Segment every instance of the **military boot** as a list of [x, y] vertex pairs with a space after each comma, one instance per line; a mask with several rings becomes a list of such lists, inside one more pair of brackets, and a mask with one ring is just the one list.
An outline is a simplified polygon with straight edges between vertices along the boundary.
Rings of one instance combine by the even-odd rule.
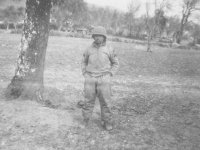
[[109, 131], [113, 129], [113, 125], [112, 124], [108, 122], [102, 121], [102, 124], [105, 129], [105, 130]]

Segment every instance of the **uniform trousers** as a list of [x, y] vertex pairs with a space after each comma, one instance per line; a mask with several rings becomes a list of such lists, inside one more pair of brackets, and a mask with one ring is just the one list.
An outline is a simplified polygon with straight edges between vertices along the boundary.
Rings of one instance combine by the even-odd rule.
[[92, 115], [96, 99], [97, 97], [99, 100], [101, 111], [101, 117], [102, 121], [106, 122], [110, 122], [111, 120], [111, 113], [108, 104], [110, 102], [111, 96], [111, 78], [110, 74], [106, 74], [101, 76], [95, 77], [93, 77], [88, 74], [85, 75], [84, 91], [85, 95], [84, 100], [84, 105], [82, 110], [82, 114], [85, 120], [86, 119], [90, 119]]

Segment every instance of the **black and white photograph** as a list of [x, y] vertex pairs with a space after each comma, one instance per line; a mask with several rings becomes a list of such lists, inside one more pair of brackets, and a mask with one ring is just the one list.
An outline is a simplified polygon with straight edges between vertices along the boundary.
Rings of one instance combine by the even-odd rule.
[[200, 150], [200, 0], [0, 0], [0, 150]]

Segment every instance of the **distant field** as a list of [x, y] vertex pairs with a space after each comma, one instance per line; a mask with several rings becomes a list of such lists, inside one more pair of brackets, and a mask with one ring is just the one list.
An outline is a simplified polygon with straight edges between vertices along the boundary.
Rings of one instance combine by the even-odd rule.
[[[99, 118], [99, 109], [95, 107], [94, 121], [89, 129], [71, 135], [71, 137], [63, 135], [65, 130], [64, 128], [60, 128], [53, 130], [44, 131], [44, 135], [39, 135], [39, 130], [40, 126], [36, 126], [36, 132], [31, 136], [27, 136], [32, 140], [24, 142], [18, 141], [14, 143], [9, 139], [11, 135], [5, 138], [9, 144], [4, 147], [10, 150], [16, 148], [19, 143], [29, 149], [34, 146], [36, 150], [42, 147], [45, 149], [55, 149], [55, 145], [61, 145], [60, 149], [64, 148], [79, 149], [109, 149], [153, 150], [200, 150], [200, 61], [200, 51], [190, 50], [177, 50], [166, 48], [152, 47], [152, 53], [147, 53], [144, 46], [127, 43], [113, 42], [107, 42], [114, 47], [120, 60], [120, 67], [118, 73], [113, 79], [111, 108], [113, 112], [115, 124], [115, 128], [110, 134], [103, 132], [98, 122]], [[73, 121], [73, 116], [81, 116], [80, 110], [75, 107], [77, 102], [83, 98], [83, 84], [84, 80], [81, 73], [80, 62], [84, 51], [91, 43], [93, 39], [87, 39], [50, 36], [46, 57], [46, 65], [44, 78], [46, 90], [52, 90], [55, 95], [51, 95], [56, 98], [53, 103], [61, 105], [61, 112], [65, 106], [74, 108], [70, 115]], [[20, 35], [12, 34], [0, 34], [0, 63], [1, 67], [0, 72], [0, 87], [1, 93], [13, 77], [16, 64], [16, 60], [20, 45]], [[0, 107], [8, 107], [6, 102], [1, 101]], [[25, 132], [15, 136], [26, 137]], [[39, 139], [44, 139], [39, 145]], [[16, 106], [12, 102], [8, 105]], [[72, 140], [76, 141], [75, 145]], [[57, 94], [62, 93], [62, 95]]]

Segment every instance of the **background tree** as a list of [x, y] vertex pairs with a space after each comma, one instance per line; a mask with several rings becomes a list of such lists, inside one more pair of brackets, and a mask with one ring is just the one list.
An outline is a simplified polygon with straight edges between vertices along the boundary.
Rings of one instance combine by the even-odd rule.
[[96, 5], [92, 5], [88, 7], [89, 17], [89, 24], [93, 25], [98, 24], [101, 22], [100, 18], [102, 17], [100, 17], [102, 13], [104, 10], [103, 8], [95, 6]]
[[111, 24], [111, 26], [114, 30], [116, 33], [118, 26], [119, 28], [119, 18], [120, 16], [118, 11], [116, 10], [115, 9], [112, 15]]
[[146, 1], [146, 25], [148, 36], [147, 52], [148, 52], [152, 51], [150, 50], [151, 40], [153, 36], [154, 38], [156, 31], [157, 30], [160, 34], [160, 36], [162, 32], [166, 26], [167, 20], [165, 16], [164, 17], [164, 12], [169, 9], [170, 9], [171, 5], [170, 1], [168, 0], [161, 0], [158, 4], [158, 1], [156, 0], [152, 4], [156, 5], [155, 6], [154, 15], [151, 19], [149, 12], [150, 14], [150, 6], [151, 4]]
[[168, 20], [166, 28], [167, 36], [169, 36], [173, 37], [173, 34], [177, 32], [179, 30], [180, 20], [178, 16], [170, 16], [172, 17], [168, 17]]
[[135, 17], [135, 16], [138, 12], [140, 8], [140, 4], [135, 2], [134, 0], [131, 0], [129, 4], [128, 5], [128, 12], [126, 13], [126, 17], [125, 17], [127, 22], [127, 26], [129, 30], [129, 36], [132, 37], [133, 24]]
[[157, 33], [160, 39], [162, 34], [163, 33], [167, 23], [167, 19], [164, 15], [164, 11], [159, 9], [158, 8], [155, 12], [155, 23], [156, 29], [155, 27], [156, 31], [155, 29], [154, 34], [156, 37]]
[[61, 30], [64, 25], [69, 18], [72, 14], [72, 13], [68, 11], [65, 5], [59, 5], [61, 6], [56, 5], [58, 6], [54, 6], [51, 11], [51, 19], [54, 20], [55, 20], [55, 24], [56, 24], [58, 30]]
[[105, 7], [107, 8], [104, 8], [102, 14], [101, 12], [100, 20], [101, 20], [99, 24], [105, 27], [106, 28], [110, 27], [111, 25], [112, 16], [112, 12], [109, 7]]
[[153, 30], [154, 35], [153, 35], [154, 37], [158, 35], [159, 38], [161, 38], [161, 36], [166, 27], [167, 23], [167, 17], [165, 16], [165, 12], [168, 12], [166, 11], [171, 10], [171, 0], [162, 0], [160, 1], [156, 0], [154, 1], [155, 7], [155, 13], [154, 17], [155, 21], [154, 32]]
[[[196, 31], [193, 31], [194, 33], [197, 34], [198, 37], [196, 38], [196, 42], [197, 44], [200, 44], [200, 34], [199, 31], [200, 31], [200, 14], [197, 14], [195, 17], [196, 20], [199, 20], [196, 23], [197, 26], [195, 27], [195, 30], [197, 28], [198, 31], [196, 32]], [[198, 34], [197, 33], [198, 33]], [[195, 35], [196, 36], [196, 35]]]
[[195, 22], [192, 26], [191, 35], [193, 37], [193, 41], [192, 45], [199, 44], [200, 44], [200, 25], [196, 23]]
[[145, 31], [146, 30], [145, 25], [145, 16], [141, 16], [140, 18], [135, 19], [134, 25], [135, 35], [137, 39], [144, 39], [143, 35], [142, 35]]
[[200, 10], [200, 6], [197, 6], [200, 4], [200, 0], [181, 0], [183, 1], [182, 8], [182, 16], [180, 24], [180, 26], [179, 30], [176, 35], [176, 42], [180, 44], [183, 34], [184, 29], [188, 22], [188, 20], [192, 13], [196, 10]]
[[17, 61], [17, 65], [14, 76], [11, 82], [8, 86], [5, 92], [5, 96], [10, 99], [14, 99], [19, 97], [27, 99], [35, 99], [42, 102], [42, 95], [44, 87], [43, 80], [44, 76], [45, 58], [46, 51], [48, 40], [49, 34], [49, 30], [50, 10], [53, 4], [60, 2], [61, 1], [39, 0], [26, 0], [26, 7], [25, 12], [24, 27], [22, 36], [21, 41], [21, 46], [18, 59]]
[[88, 12], [87, 10], [86, 3], [82, 0], [63, 0], [62, 5], [57, 5], [53, 7], [52, 12], [52, 18], [55, 20], [59, 30], [61, 30], [63, 26], [65, 26], [67, 21], [72, 19], [75, 24], [86, 24], [87, 20], [88, 22], [87, 13]]
[[9, 23], [13, 23], [16, 30], [16, 26], [19, 21], [22, 21], [22, 19], [24, 16], [24, 8], [22, 7], [17, 8], [14, 6], [9, 6], [5, 8], [0, 10], [0, 14], [2, 15], [0, 15], [3, 20], [5, 25], [6, 25], [7, 31], [9, 28]]
[[154, 21], [151, 19], [149, 14], [150, 10], [150, 5], [147, 1], [146, 3], [146, 14], [145, 21], [147, 33], [147, 52], [151, 52], [151, 41], [154, 25]]

